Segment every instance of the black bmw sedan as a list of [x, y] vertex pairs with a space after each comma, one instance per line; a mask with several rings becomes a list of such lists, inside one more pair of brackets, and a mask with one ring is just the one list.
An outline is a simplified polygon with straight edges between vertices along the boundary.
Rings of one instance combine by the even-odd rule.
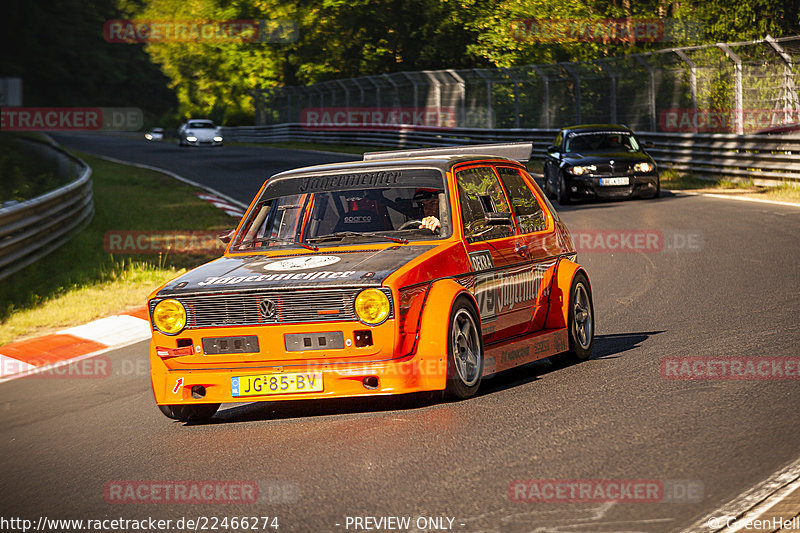
[[602, 198], [609, 199], [636, 197], [657, 197], [661, 194], [657, 166], [651, 156], [646, 153], [630, 129], [620, 125], [594, 125], [573, 126], [562, 129], [548, 148], [544, 169], [544, 190], [547, 195], [556, 198], [559, 204], [565, 204], [574, 199]]

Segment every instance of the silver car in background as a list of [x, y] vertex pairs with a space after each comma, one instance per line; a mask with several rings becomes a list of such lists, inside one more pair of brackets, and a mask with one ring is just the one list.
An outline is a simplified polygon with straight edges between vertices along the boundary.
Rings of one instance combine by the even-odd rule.
[[212, 121], [204, 119], [190, 119], [179, 127], [178, 132], [178, 141], [180, 146], [221, 146], [223, 142], [222, 132], [220, 127], [215, 125]]

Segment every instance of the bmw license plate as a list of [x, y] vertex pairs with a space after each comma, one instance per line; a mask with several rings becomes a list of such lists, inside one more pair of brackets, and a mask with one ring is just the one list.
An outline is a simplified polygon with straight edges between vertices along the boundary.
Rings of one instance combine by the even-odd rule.
[[306, 373], [293, 373], [265, 374], [231, 377], [231, 395], [236, 397], [300, 393], [311, 392], [319, 392], [323, 390], [323, 378], [321, 372], [310, 372]]
[[601, 178], [598, 183], [602, 186], [629, 185], [629, 177], [613, 177], [611, 178]]

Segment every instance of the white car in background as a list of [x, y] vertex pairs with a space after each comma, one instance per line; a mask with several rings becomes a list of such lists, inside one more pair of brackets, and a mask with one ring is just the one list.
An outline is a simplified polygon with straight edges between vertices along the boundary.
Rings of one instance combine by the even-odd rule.
[[220, 127], [215, 125], [212, 121], [204, 119], [189, 119], [186, 123], [182, 124], [178, 130], [178, 141], [180, 146], [199, 146], [203, 145], [212, 146], [221, 146], [223, 142], [222, 132]]
[[145, 138], [150, 141], [162, 141], [164, 137], [164, 132], [163, 128], [153, 128], [144, 134]]

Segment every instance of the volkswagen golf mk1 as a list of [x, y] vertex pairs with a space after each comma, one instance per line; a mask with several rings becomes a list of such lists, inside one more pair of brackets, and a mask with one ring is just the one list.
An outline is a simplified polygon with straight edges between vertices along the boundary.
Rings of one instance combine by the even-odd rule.
[[157, 405], [167, 417], [185, 421], [211, 418], [222, 403], [341, 398], [437, 391], [460, 400], [474, 395], [484, 377], [562, 352], [579, 361], [591, 356], [595, 322], [588, 274], [576, 261], [576, 251], [567, 228], [521, 162], [530, 158], [531, 143], [367, 153], [362, 161], [302, 168], [276, 174], [266, 181], [231, 236], [223, 256], [171, 280], [153, 292], [148, 301], [152, 327], [150, 354], [152, 387]]

